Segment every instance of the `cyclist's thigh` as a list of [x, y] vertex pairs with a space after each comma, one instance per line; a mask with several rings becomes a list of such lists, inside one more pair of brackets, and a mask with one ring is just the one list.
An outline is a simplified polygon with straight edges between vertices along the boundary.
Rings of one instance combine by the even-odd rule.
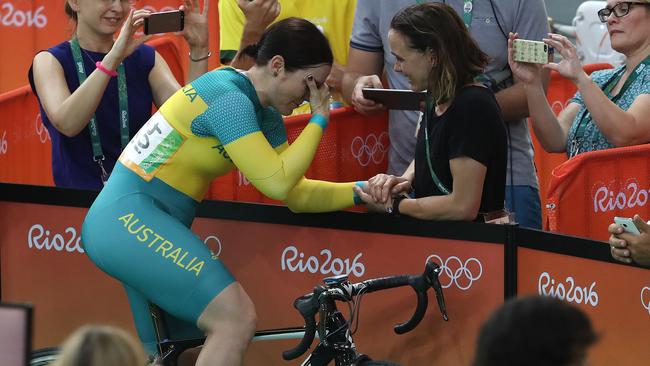
[[199, 238], [178, 220], [160, 209], [151, 197], [143, 194], [132, 194], [121, 198], [85, 219], [83, 240], [89, 256], [101, 269], [124, 283], [167, 312], [183, 320], [195, 323], [207, 304], [227, 286], [235, 281], [233, 277], [218, 258], [214, 256]]

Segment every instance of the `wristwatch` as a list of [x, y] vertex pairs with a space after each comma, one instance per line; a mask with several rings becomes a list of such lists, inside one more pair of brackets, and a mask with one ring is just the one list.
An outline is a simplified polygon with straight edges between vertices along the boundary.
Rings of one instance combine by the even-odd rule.
[[403, 195], [399, 195], [393, 199], [391, 207], [387, 207], [386, 210], [387, 213], [393, 216], [400, 216], [399, 206], [402, 200], [409, 198], [408, 196]]

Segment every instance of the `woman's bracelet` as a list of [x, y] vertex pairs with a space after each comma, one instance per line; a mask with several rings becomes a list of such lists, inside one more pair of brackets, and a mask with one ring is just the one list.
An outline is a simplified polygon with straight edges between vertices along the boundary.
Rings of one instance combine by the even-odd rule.
[[116, 71], [110, 70], [103, 66], [103, 65], [100, 60], [95, 63], [96, 68], [103, 72], [104, 73], [112, 77], [114, 77], [118, 76], [118, 73]]
[[189, 55], [189, 59], [193, 62], [197, 62], [202, 61], [208, 59], [211, 55], [211, 51], [208, 51], [207, 55], [203, 56], [204, 57], [196, 58], [196, 59], [192, 57], [191, 51], [187, 54]]

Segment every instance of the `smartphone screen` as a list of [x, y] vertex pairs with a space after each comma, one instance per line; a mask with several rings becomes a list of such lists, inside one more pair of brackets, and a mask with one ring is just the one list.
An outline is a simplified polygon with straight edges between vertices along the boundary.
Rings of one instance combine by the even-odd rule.
[[184, 24], [184, 13], [178, 9], [174, 11], [152, 13], [149, 17], [144, 19], [144, 34], [153, 34], [171, 32], [175, 32], [183, 30]]

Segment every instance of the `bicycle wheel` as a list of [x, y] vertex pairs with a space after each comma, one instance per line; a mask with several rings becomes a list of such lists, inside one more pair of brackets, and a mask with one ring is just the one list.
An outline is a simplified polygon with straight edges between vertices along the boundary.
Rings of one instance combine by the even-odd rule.
[[394, 363], [386, 361], [370, 360], [366, 361], [362, 361], [362, 362], [357, 365], [359, 366], [401, 366], [401, 365]]
[[48, 347], [50, 348], [45, 348], [32, 351], [29, 366], [43, 366], [48, 365], [54, 362], [58, 358], [60, 349], [56, 347]]

